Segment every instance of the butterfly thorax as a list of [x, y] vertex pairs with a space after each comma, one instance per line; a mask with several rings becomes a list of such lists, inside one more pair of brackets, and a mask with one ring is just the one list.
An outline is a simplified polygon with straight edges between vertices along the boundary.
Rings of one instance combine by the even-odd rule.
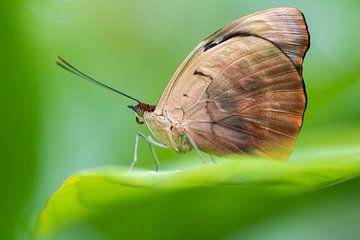
[[191, 150], [191, 146], [186, 136], [184, 131], [181, 127], [179, 123], [176, 123], [170, 120], [166, 114], [160, 113], [155, 111], [156, 106], [143, 103], [139, 102], [137, 105], [133, 105], [127, 106], [131, 109], [136, 113], [136, 123], [141, 124], [146, 123], [147, 126], [156, 139], [170, 148], [180, 153], [185, 153]]
[[183, 130], [178, 124], [174, 123], [163, 114], [159, 115], [155, 112], [145, 112], [143, 117], [144, 121], [151, 132], [157, 140], [166, 145], [170, 148], [180, 153], [185, 153], [191, 150], [191, 146]]

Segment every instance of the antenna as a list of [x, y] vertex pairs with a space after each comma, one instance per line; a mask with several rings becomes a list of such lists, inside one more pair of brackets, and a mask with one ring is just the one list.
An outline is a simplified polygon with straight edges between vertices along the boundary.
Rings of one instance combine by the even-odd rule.
[[63, 59], [61, 56], [58, 56], [58, 61], [55, 63], [58, 65], [69, 72], [93, 83], [106, 89], [110, 90], [126, 97], [133, 100], [139, 102], [137, 103], [142, 103], [137, 99], [132, 97], [120, 91], [102, 83], [87, 75], [76, 68]]

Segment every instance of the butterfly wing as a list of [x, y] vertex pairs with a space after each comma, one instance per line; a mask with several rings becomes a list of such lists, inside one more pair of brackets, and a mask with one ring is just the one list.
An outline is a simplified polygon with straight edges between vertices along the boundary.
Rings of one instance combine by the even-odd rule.
[[254, 154], [265, 157], [282, 159], [287, 157], [290, 153], [301, 126], [306, 103], [303, 81], [290, 59], [271, 43], [263, 39], [251, 36], [231, 38], [223, 45], [216, 46], [210, 50], [198, 65], [192, 77], [188, 77], [186, 82], [181, 89], [182, 94], [180, 103], [182, 114], [176, 109], [168, 112], [170, 118], [177, 119], [181, 118], [180, 122], [183, 127], [201, 149], [207, 152], [216, 153], [241, 153]]
[[283, 51], [291, 60], [299, 73], [301, 74], [302, 70], [302, 64], [305, 53], [309, 46], [309, 36], [306, 23], [303, 15], [301, 11], [295, 8], [272, 8], [249, 15], [236, 20], [227, 25], [211, 35], [207, 38], [198, 44], [182, 63], [172, 77], [159, 100], [156, 111], [158, 113], [162, 113], [169, 100], [170, 95], [174, 87], [180, 79], [183, 73], [187, 71], [191, 64], [210, 48], [221, 43], [238, 34], [246, 35], [244, 34], [252, 35], [267, 39]]
[[197, 47], [189, 56], [175, 74], [159, 102], [156, 111], [165, 113], [170, 120], [181, 125], [194, 140], [200, 149], [216, 154], [223, 153], [241, 153], [254, 154], [270, 158], [286, 158], [290, 153], [301, 126], [306, 103], [305, 91], [301, 73], [302, 60], [308, 47], [308, 35], [304, 19], [298, 10], [285, 8], [267, 10], [237, 20], [211, 36]]

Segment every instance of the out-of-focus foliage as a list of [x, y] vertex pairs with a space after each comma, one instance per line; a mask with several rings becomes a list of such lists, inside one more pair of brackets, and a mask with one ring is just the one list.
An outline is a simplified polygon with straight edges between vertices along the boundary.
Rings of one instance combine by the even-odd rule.
[[34, 196], [33, 190], [36, 167], [38, 162], [37, 158], [38, 146], [39, 142], [36, 136], [38, 129], [39, 119], [38, 115], [39, 111], [38, 90], [36, 81], [36, 77], [27, 55], [31, 46], [31, 40], [25, 41], [22, 40], [24, 34], [19, 27], [19, 23], [16, 17], [17, 13], [18, 3], [8, 4], [0, 3], [0, 48], [1, 52], [0, 63], [0, 77], [1, 81], [0, 94], [0, 104], [1, 108], [0, 125], [1, 164], [0, 171], [0, 187], [1, 191], [0, 204], [0, 239], [11, 239], [15, 236], [20, 235], [19, 226], [19, 220], [23, 215], [30, 198]]
[[356, 153], [346, 150], [341, 154], [334, 154], [330, 157], [319, 155], [315, 158], [309, 156], [297, 162], [285, 163], [274, 161], [235, 158], [231, 161], [179, 171], [172, 171], [159, 173], [142, 171], [129, 173], [125, 170], [114, 167], [81, 172], [67, 179], [61, 188], [52, 196], [39, 218], [37, 229], [37, 235], [48, 238], [70, 225], [78, 222], [90, 226], [92, 230], [112, 239], [183, 239], [191, 237], [193, 239], [218, 239], [237, 234], [241, 234], [241, 230], [249, 228], [248, 224], [282, 210], [286, 207], [297, 205], [293, 201], [299, 196], [316, 196], [318, 190], [352, 179], [360, 175], [360, 159], [356, 159]]
[[[96, 87], [63, 71], [55, 65], [56, 56], [61, 55], [84, 71], [102, 81], [150, 103], [156, 103], [173, 72], [182, 60], [200, 40], [234, 19], [265, 8], [285, 6], [298, 7], [303, 11], [307, 19], [311, 36], [311, 47], [305, 59], [304, 73], [309, 101], [304, 125], [289, 163], [298, 162], [307, 165], [306, 159], [322, 160], [331, 159], [333, 155], [358, 157], [360, 114], [360, 57], [358, 24], [360, 20], [360, 2], [356, 0], [334, 1], [301, 1], [279, 0], [269, 1], [209, 0], [189, 1], [141, 0], [127, 1], [123, 0], [85, 1], [20, 0], [3, 3], [0, 7], [2, 104], [2, 145], [4, 149], [2, 159], [1, 187], [4, 191], [0, 204], [2, 208], [0, 239], [25, 236], [48, 198], [68, 176], [82, 169], [108, 165], [128, 166], [132, 158], [134, 137], [136, 129], [149, 133], [143, 126], [136, 125], [133, 113], [126, 107], [131, 101]], [[358, 199], [357, 181], [353, 181], [301, 198], [295, 198], [296, 205], [282, 205], [281, 200], [274, 208], [282, 211], [267, 209], [269, 214], [260, 218], [255, 216], [246, 223], [247, 228], [240, 227], [243, 222], [239, 220], [239, 231], [229, 235], [229, 240], [238, 236], [254, 239], [255, 233], [264, 232], [273, 239], [289, 239], [290, 230], [299, 230], [293, 239], [304, 239], [301, 233], [306, 234], [306, 229], [312, 229], [310, 237], [325, 236], [325, 229], [341, 228], [338, 232], [350, 238], [357, 229], [349, 219], [357, 220], [360, 212], [353, 200]], [[81, 223], [53, 237], [84, 239], [106, 236], [106, 232], [94, 232], [91, 224]], [[188, 159], [196, 159], [193, 153], [186, 156], [179, 156], [167, 150], [158, 150], [163, 170], [183, 168]], [[145, 143], [140, 143], [139, 168], [153, 169], [150, 153]], [[160, 221], [151, 207], [142, 207], [144, 214], [153, 213], [152, 221]], [[159, 215], [163, 217], [169, 207], [163, 207], [152, 202]], [[316, 219], [318, 228], [310, 225], [293, 215], [299, 215], [304, 219]], [[191, 195], [179, 195], [178, 199], [187, 202], [191, 207]], [[179, 224], [174, 216], [162, 229]], [[219, 215], [223, 214], [221, 206], [213, 207]], [[231, 219], [229, 225], [235, 229], [236, 219]], [[280, 227], [285, 224], [291, 224], [287, 231]], [[333, 209], [345, 209], [346, 215]], [[140, 231], [148, 226], [137, 226]], [[202, 196], [194, 191], [194, 196]]]

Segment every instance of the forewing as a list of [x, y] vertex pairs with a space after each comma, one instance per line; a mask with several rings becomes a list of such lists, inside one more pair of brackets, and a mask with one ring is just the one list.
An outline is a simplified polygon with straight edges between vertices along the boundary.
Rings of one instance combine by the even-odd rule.
[[222, 44], [229, 39], [238, 36], [243, 36], [250, 35], [265, 39], [271, 42], [283, 52], [289, 58], [300, 75], [302, 70], [303, 57], [309, 45], [309, 36], [305, 20], [303, 15], [298, 9], [292, 8], [274, 8], [258, 12], [239, 19], [229, 24], [208, 37], [195, 48], [182, 63], [173, 76], [164, 91], [157, 105], [156, 112], [162, 113], [169, 100], [176, 101], [171, 95], [179, 81], [186, 81], [187, 79], [183, 76], [199, 58], [202, 58], [204, 53], [215, 46]]
[[180, 81], [175, 87], [175, 96], [179, 99], [180, 107], [168, 112], [170, 118], [177, 119], [188, 133], [195, 141], [199, 148], [207, 152], [218, 154], [225, 153], [244, 153], [257, 155], [270, 158], [285, 159], [290, 153], [301, 126], [306, 103], [306, 98], [302, 78], [289, 57], [280, 49], [271, 42], [262, 38], [251, 36], [236, 36], [210, 49], [197, 61], [193, 65], [186, 74], [186, 81]]

